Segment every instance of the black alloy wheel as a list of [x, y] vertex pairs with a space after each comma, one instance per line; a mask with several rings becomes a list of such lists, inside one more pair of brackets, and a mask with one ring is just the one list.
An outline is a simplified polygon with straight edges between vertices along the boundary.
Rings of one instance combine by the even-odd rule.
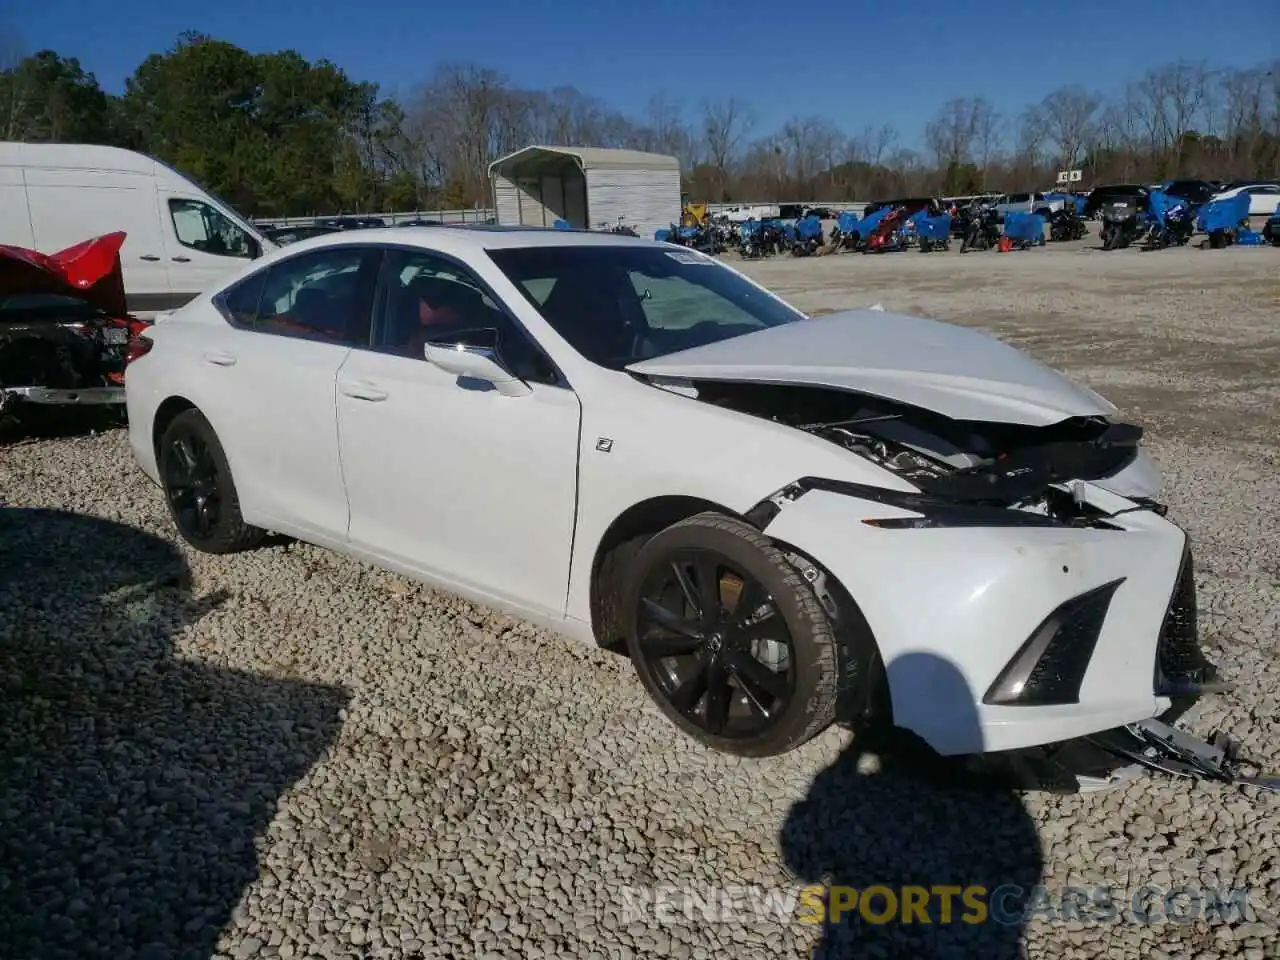
[[650, 572], [642, 591], [638, 641], [644, 664], [659, 692], [671, 705], [709, 735], [737, 739], [760, 736], [785, 710], [794, 691], [792, 636], [774, 602], [759, 581], [710, 549], [685, 549], [674, 554], [666, 565]]
[[195, 540], [205, 540], [213, 534], [221, 515], [221, 493], [217, 466], [207, 443], [194, 431], [182, 431], [169, 438], [162, 452], [163, 473], [165, 490], [174, 519], [184, 537]]
[[157, 445], [157, 460], [161, 481], [170, 513], [183, 539], [197, 550], [208, 553], [225, 554], [253, 548], [265, 538], [266, 530], [245, 523], [241, 512], [239, 498], [225, 453], [212, 427], [198, 409], [190, 408], [176, 415], [164, 429]]
[[854, 696], [867, 688], [865, 661], [875, 642], [844, 644], [838, 641], [834, 621], [801, 571], [765, 534], [738, 518], [710, 510], [676, 523], [650, 538], [628, 564], [621, 607], [627, 622], [627, 650], [645, 689], [666, 717], [690, 737], [714, 749], [743, 756], [762, 757], [784, 753], [804, 743], [833, 722], [842, 704], [842, 686]]

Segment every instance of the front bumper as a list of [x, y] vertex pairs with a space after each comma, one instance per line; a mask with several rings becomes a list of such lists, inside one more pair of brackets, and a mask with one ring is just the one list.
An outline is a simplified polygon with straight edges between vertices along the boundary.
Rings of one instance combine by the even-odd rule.
[[[868, 526], [863, 519], [903, 516], [903, 510], [835, 492], [814, 490], [781, 507], [764, 531], [814, 558], [835, 576], [859, 605], [876, 638], [884, 664], [895, 726], [912, 731], [942, 755], [976, 754], [1050, 744], [1087, 736], [1159, 716], [1172, 701], [1157, 689], [1162, 634], [1168, 646], [1167, 614], [1179, 583], [1187, 584], [1186, 533], [1154, 512], [1143, 510], [1117, 515], [1112, 523], [1122, 529], [979, 527], [891, 530]], [[1011, 705], [982, 702], [1003, 670], [1054, 610], [1080, 596], [1117, 582], [1083, 671], [1075, 702]], [[1134, 506], [1130, 501], [1092, 486], [1089, 495], [1110, 511]]]

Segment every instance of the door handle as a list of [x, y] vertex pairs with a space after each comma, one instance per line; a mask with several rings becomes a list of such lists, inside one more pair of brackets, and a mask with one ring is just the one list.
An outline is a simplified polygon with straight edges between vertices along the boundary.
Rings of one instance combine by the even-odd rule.
[[191, 258], [183, 256], [177, 256], [170, 258], [176, 262], [185, 263], [190, 262]]
[[365, 381], [343, 383], [340, 388], [344, 396], [372, 402], [380, 402], [386, 400], [389, 396], [388, 392], [379, 388]]
[[139, 258], [140, 260], [152, 262], [158, 261], [161, 259], [159, 256], [153, 255], [147, 254], [149, 255], [140, 255]]
[[205, 352], [204, 359], [211, 364], [227, 367], [234, 366], [237, 361], [235, 357], [229, 354], [218, 352]]

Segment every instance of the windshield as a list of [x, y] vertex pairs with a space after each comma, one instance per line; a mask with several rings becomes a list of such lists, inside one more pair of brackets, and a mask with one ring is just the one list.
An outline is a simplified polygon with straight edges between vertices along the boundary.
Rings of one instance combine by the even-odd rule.
[[693, 251], [626, 245], [549, 246], [488, 250], [488, 255], [560, 335], [587, 359], [617, 371], [637, 362], [802, 319], [806, 317], [719, 263]]

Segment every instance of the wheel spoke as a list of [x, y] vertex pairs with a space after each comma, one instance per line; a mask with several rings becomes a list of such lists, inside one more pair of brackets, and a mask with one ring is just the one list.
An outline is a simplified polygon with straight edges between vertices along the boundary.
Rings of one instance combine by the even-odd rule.
[[184, 474], [189, 478], [195, 477], [197, 466], [197, 457], [191, 439], [187, 437], [182, 437], [174, 442], [174, 448], [180, 460]]
[[665, 634], [660, 632], [663, 628], [655, 627], [641, 636], [640, 643], [646, 656], [659, 658], [688, 655], [696, 652], [702, 647], [702, 640], [693, 636]]
[[735, 620], [739, 623], [743, 622], [766, 602], [768, 595], [761, 584], [752, 577], [747, 577], [744, 582], [734, 609]]
[[706, 730], [714, 735], [722, 733], [727, 723], [732, 693], [725, 670], [717, 668], [709, 679], [705, 705]]
[[688, 620], [676, 614], [652, 599], [644, 598], [642, 602], [646, 614], [659, 626], [693, 640], [702, 640], [702, 632], [697, 623]]
[[696, 587], [690, 580], [686, 569], [683, 563], [677, 560], [672, 562], [671, 566], [684, 597], [690, 608], [694, 610], [699, 619], [706, 620], [707, 612], [699, 595]]
[[721, 608], [719, 573], [719, 566], [709, 554], [698, 554], [694, 562], [694, 568], [697, 578], [697, 585], [704, 622], [714, 621], [719, 615]]
[[708, 670], [704, 667], [691, 676], [672, 692], [669, 698], [673, 706], [683, 713], [687, 714], [691, 713], [708, 689]]
[[786, 685], [784, 677], [770, 670], [747, 653], [741, 652], [732, 657], [728, 663], [728, 668], [741, 683], [746, 694], [761, 710], [767, 716], [773, 701], [784, 699], [786, 695]]

